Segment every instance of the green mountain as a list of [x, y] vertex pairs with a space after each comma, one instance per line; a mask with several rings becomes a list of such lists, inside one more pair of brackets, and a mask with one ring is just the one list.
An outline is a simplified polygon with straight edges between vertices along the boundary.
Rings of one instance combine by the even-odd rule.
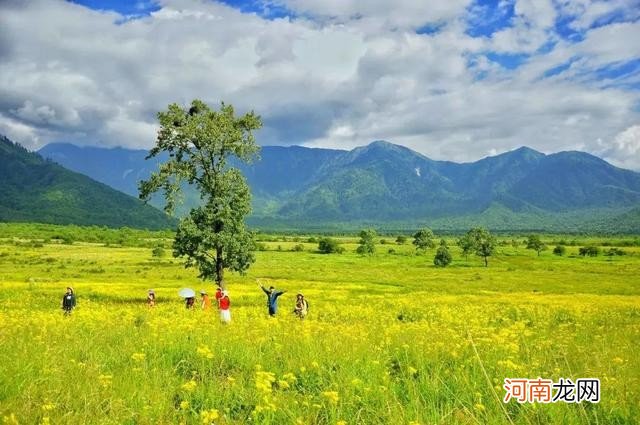
[[[601, 159], [583, 152], [563, 152], [547, 155], [525, 147], [470, 163], [435, 161], [407, 148], [382, 141], [349, 151], [292, 147], [263, 147], [260, 160], [250, 165], [239, 165], [246, 176], [254, 194], [254, 213], [249, 222], [262, 228], [331, 230], [352, 229], [369, 225], [396, 229], [413, 228], [425, 225], [448, 230], [462, 230], [473, 225], [484, 225], [501, 230], [533, 230], [578, 231], [586, 230], [640, 232], [640, 219], [634, 211], [640, 207], [640, 174], [615, 167]], [[143, 161], [146, 152], [117, 149], [81, 148], [71, 145], [57, 144], [44, 147], [41, 154], [135, 196], [138, 179], [146, 178], [155, 164]], [[197, 203], [197, 196], [187, 189], [187, 203]]]
[[113, 227], [120, 227], [124, 226], [153, 229], [168, 228], [174, 223], [164, 213], [106, 185], [95, 181], [86, 176], [70, 171], [55, 163], [25, 149], [0, 135], [0, 221], [28, 221], [61, 224], [102, 225]]

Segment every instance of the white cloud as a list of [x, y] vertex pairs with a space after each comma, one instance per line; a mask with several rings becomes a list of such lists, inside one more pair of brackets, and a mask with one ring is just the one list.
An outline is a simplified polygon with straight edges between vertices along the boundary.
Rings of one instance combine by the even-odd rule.
[[606, 159], [614, 164], [624, 168], [634, 169], [640, 171], [640, 125], [634, 125], [629, 127], [615, 136], [611, 143], [605, 143], [601, 140], [599, 141], [602, 148], [598, 153]]
[[[161, 0], [161, 9], [144, 18], [124, 21], [117, 13], [93, 11], [70, 2], [5, 0], [0, 7], [0, 132], [33, 149], [55, 140], [108, 146], [149, 147], [155, 142], [156, 112], [171, 102], [186, 103], [197, 96], [214, 105], [222, 100], [233, 103], [239, 111], [253, 109], [263, 117], [266, 127], [257, 134], [261, 144], [301, 144], [349, 149], [379, 138], [403, 144], [437, 159], [468, 160], [525, 145], [547, 152], [570, 149], [604, 152], [607, 146], [617, 146], [617, 136], [640, 122], [640, 94], [594, 78], [594, 70], [612, 63], [622, 63], [639, 57], [640, 23], [616, 23], [589, 30], [579, 44], [563, 41], [555, 34], [553, 24], [560, 13], [586, 18], [590, 4], [565, 2], [559, 10], [539, 1], [517, 1], [512, 26], [489, 37], [470, 37], [464, 30], [468, 1], [425, 2], [399, 1], [391, 9], [388, 2], [287, 0], [280, 3], [309, 18], [267, 20], [209, 0]], [[486, 59], [483, 52], [534, 52], [551, 40], [557, 43], [552, 52], [532, 55], [522, 67], [512, 71]], [[427, 23], [444, 23], [436, 34], [417, 35], [415, 29]], [[568, 70], [552, 78], [542, 78], [545, 71], [574, 59]], [[637, 168], [637, 158], [624, 163]]]

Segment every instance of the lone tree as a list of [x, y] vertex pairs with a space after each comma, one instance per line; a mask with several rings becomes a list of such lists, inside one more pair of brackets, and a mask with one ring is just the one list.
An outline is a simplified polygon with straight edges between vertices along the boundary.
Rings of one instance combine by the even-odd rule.
[[430, 248], [434, 248], [435, 246], [434, 237], [434, 233], [429, 228], [424, 228], [417, 231], [414, 235], [414, 239], [412, 243], [416, 246], [416, 251], [421, 252], [426, 250]]
[[146, 202], [157, 191], [162, 191], [166, 202], [165, 211], [172, 215], [184, 182], [194, 185], [200, 193], [201, 207], [193, 208], [179, 223], [173, 245], [173, 257], [186, 257], [185, 267], [197, 267], [201, 279], [214, 279], [218, 285], [224, 286], [224, 269], [244, 273], [255, 259], [253, 253], [255, 246], [253, 235], [246, 227], [244, 220], [251, 210], [251, 195], [247, 183], [239, 170], [229, 166], [227, 162], [230, 156], [249, 163], [260, 151], [251, 132], [262, 127], [260, 117], [252, 112], [236, 118], [233, 106], [222, 103], [219, 110], [212, 110], [201, 100], [193, 100], [188, 109], [172, 103], [166, 111], [157, 113], [160, 125], [155, 147], [151, 150], [147, 160], [167, 152], [168, 158], [150, 178], [139, 185], [140, 198]]
[[462, 250], [462, 254], [465, 259], [468, 259], [468, 255], [474, 252], [475, 247], [474, 246], [474, 241], [471, 237], [469, 232], [458, 239], [456, 243], [460, 248]]
[[488, 267], [488, 257], [492, 256], [496, 245], [496, 239], [489, 231], [481, 227], [477, 227], [470, 230], [458, 241], [458, 245], [463, 249], [463, 252], [474, 252], [478, 256], [483, 257], [485, 265], [485, 267]]
[[359, 254], [366, 255], [364, 254], [372, 255], [375, 251], [375, 239], [377, 235], [376, 231], [372, 229], [365, 229], [367, 230], [362, 230], [359, 234], [360, 239], [358, 249], [355, 251]]
[[436, 252], [433, 262], [436, 267], [445, 267], [452, 262], [452, 258], [445, 240], [441, 238], [440, 245]]
[[547, 246], [541, 241], [540, 236], [532, 234], [528, 236], [526, 246], [527, 249], [531, 249], [536, 251], [538, 256], [540, 255], [540, 252], [547, 249]]

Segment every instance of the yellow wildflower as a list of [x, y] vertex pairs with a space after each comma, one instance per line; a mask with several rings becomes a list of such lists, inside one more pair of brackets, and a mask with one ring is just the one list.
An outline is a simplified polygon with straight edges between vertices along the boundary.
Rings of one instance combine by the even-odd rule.
[[131, 357], [132, 360], [141, 362], [145, 360], [146, 356], [145, 353], [141, 353], [135, 352], [137, 353], [133, 353]]
[[337, 404], [339, 400], [339, 396], [338, 392], [334, 391], [326, 391], [322, 393], [323, 397], [327, 399], [331, 404]]
[[211, 409], [209, 410], [204, 410], [200, 412], [200, 417], [203, 425], [208, 425], [212, 423], [217, 419], [219, 418], [219, 413], [217, 409]]
[[197, 386], [197, 385], [196, 381], [193, 379], [182, 385], [182, 389], [188, 392], [190, 392], [194, 391]]

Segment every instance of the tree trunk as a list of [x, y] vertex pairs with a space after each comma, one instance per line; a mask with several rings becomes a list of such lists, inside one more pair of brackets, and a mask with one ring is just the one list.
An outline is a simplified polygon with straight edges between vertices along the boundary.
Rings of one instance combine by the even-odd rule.
[[216, 283], [224, 289], [226, 289], [224, 285], [224, 273], [223, 254], [223, 250], [220, 246], [216, 251]]
[[488, 258], [486, 255], [484, 258], [485, 263], [485, 267], [488, 267]]

